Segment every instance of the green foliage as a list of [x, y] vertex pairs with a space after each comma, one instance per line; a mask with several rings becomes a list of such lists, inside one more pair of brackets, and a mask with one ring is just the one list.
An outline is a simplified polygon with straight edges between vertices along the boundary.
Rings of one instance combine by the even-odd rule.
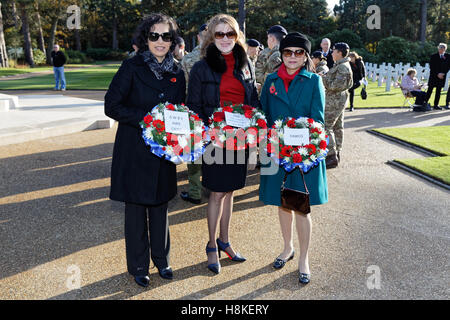
[[110, 60], [119, 61], [123, 60], [127, 58], [127, 52], [116, 51], [106, 48], [90, 48], [86, 50], [86, 56], [93, 59], [97, 61], [100, 60]]
[[37, 65], [44, 65], [46, 62], [46, 56], [44, 52], [43, 52], [39, 49], [33, 49], [33, 56], [34, 64]]
[[[349, 29], [344, 29], [340, 30], [337, 30], [332, 32], [325, 35], [321, 38], [328, 38], [332, 41], [332, 45], [339, 42], [343, 42], [347, 43], [350, 47], [350, 49], [355, 48], [361, 48], [365, 47], [360, 37], [355, 33]], [[319, 46], [320, 44], [320, 40], [318, 40], [319, 42]]]
[[77, 64], [88, 63], [93, 61], [94, 60], [90, 58], [84, 53], [79, 51], [73, 50], [66, 50], [64, 51], [65, 53], [68, 61], [66, 62], [72, 64]]
[[381, 40], [377, 47], [377, 58], [378, 62], [395, 63], [401, 62], [414, 64], [418, 62], [423, 65], [429, 61], [431, 54], [437, 52], [437, 46], [427, 41], [423, 46], [420, 42], [414, 42], [398, 37], [393, 36]]

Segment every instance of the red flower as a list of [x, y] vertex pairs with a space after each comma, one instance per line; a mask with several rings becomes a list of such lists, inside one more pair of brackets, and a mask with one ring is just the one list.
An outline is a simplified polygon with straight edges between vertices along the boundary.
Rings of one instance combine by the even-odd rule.
[[244, 111], [252, 111], [254, 108], [251, 106], [247, 105], [243, 105], [242, 108]]
[[310, 154], [314, 154], [316, 153], [316, 149], [315, 145], [311, 144], [307, 145], [307, 148], [310, 149], [310, 153], [309, 151]]
[[283, 156], [288, 157], [290, 157], [291, 156], [292, 146], [284, 146], [281, 150], [280, 154]]
[[266, 121], [262, 119], [258, 119], [257, 121], [257, 125], [261, 128], [263, 129], [267, 129], [267, 125]]
[[244, 114], [246, 118], [251, 119], [253, 115], [253, 111], [249, 110], [247, 112], [246, 110]]
[[325, 150], [327, 146], [327, 144], [325, 140], [322, 140], [319, 145], [319, 148], [323, 150]]
[[174, 77], [169, 80], [173, 83], [176, 83], [177, 81], [178, 80]]
[[307, 120], [309, 124], [313, 124], [314, 122], [315, 121], [311, 118], [308, 118]]
[[165, 107], [170, 110], [175, 110], [175, 107], [171, 104], [169, 104]]
[[152, 124], [153, 124], [153, 125], [156, 129], [157, 131], [161, 132], [165, 130], [165, 125], [163, 121], [159, 120], [154, 120]]
[[293, 162], [296, 163], [301, 163], [302, 161], [303, 160], [301, 155], [299, 154], [294, 154], [293, 157]]
[[287, 121], [287, 126], [290, 128], [295, 128], [296, 126], [295, 119], [290, 119], [292, 120]]
[[144, 123], [148, 125], [150, 125], [153, 120], [153, 118], [149, 113], [148, 115], [144, 117]]
[[233, 112], [233, 108], [229, 106], [224, 106], [226, 107], [223, 107], [222, 111], [225, 112]]
[[224, 127], [223, 130], [224, 131], [233, 130], [233, 127], [232, 127], [228, 125]]
[[219, 122], [224, 121], [225, 117], [225, 116], [224, 112], [215, 112], [213, 116], [213, 120], [216, 122]]

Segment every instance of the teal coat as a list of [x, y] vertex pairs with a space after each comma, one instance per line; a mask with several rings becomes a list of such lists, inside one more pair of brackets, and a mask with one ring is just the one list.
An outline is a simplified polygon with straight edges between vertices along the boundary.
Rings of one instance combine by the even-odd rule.
[[[316, 74], [307, 71], [303, 68], [291, 83], [287, 93], [283, 81], [276, 73], [268, 75], [261, 92], [261, 100], [262, 108], [266, 115], [269, 127], [280, 117], [308, 117], [324, 124], [325, 90], [321, 78]], [[304, 175], [307, 186], [310, 193], [310, 204], [313, 205], [323, 204], [328, 202], [328, 193], [325, 162], [321, 161], [319, 165], [311, 169]], [[281, 166], [277, 173], [273, 175], [265, 175], [261, 174], [259, 195], [261, 200], [267, 205], [273, 205], [280, 206], [280, 188], [286, 171]], [[299, 191], [305, 191], [299, 169], [296, 169], [293, 173], [289, 175], [285, 186]], [[273, 83], [276, 90], [273, 94], [269, 90]]]

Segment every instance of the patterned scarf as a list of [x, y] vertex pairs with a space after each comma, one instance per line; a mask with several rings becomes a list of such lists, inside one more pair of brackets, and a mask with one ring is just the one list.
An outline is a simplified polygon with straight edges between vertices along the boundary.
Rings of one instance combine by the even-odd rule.
[[155, 75], [158, 80], [163, 80], [163, 73], [171, 73], [175, 74], [178, 68], [174, 62], [173, 54], [169, 51], [166, 55], [162, 63], [159, 63], [152, 53], [148, 50], [140, 53], [142, 56], [144, 61]]

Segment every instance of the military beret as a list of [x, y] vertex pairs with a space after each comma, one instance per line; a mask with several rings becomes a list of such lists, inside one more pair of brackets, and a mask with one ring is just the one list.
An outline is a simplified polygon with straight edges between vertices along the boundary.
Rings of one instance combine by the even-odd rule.
[[250, 39], [247, 41], [247, 45], [253, 47], [260, 47], [260, 45], [259, 41], [258, 41], [255, 39]]
[[280, 25], [275, 25], [271, 27], [270, 27], [267, 32], [269, 34], [276, 33], [280, 33], [286, 35], [288, 34], [287, 30], [282, 26]]
[[283, 49], [287, 47], [296, 47], [303, 48], [309, 54], [311, 50], [311, 43], [308, 38], [304, 35], [298, 32], [295, 32], [287, 34], [285, 38], [281, 40], [279, 48], [279, 49], [281, 53]]
[[350, 48], [348, 44], [344, 42], [341, 42], [334, 44], [334, 48], [338, 50], [343, 52], [344, 51], [348, 51]]
[[312, 58], [316, 58], [322, 60], [326, 60], [326, 58], [324, 57], [322, 52], [318, 50], [316, 52], [315, 50], [312, 54]]

